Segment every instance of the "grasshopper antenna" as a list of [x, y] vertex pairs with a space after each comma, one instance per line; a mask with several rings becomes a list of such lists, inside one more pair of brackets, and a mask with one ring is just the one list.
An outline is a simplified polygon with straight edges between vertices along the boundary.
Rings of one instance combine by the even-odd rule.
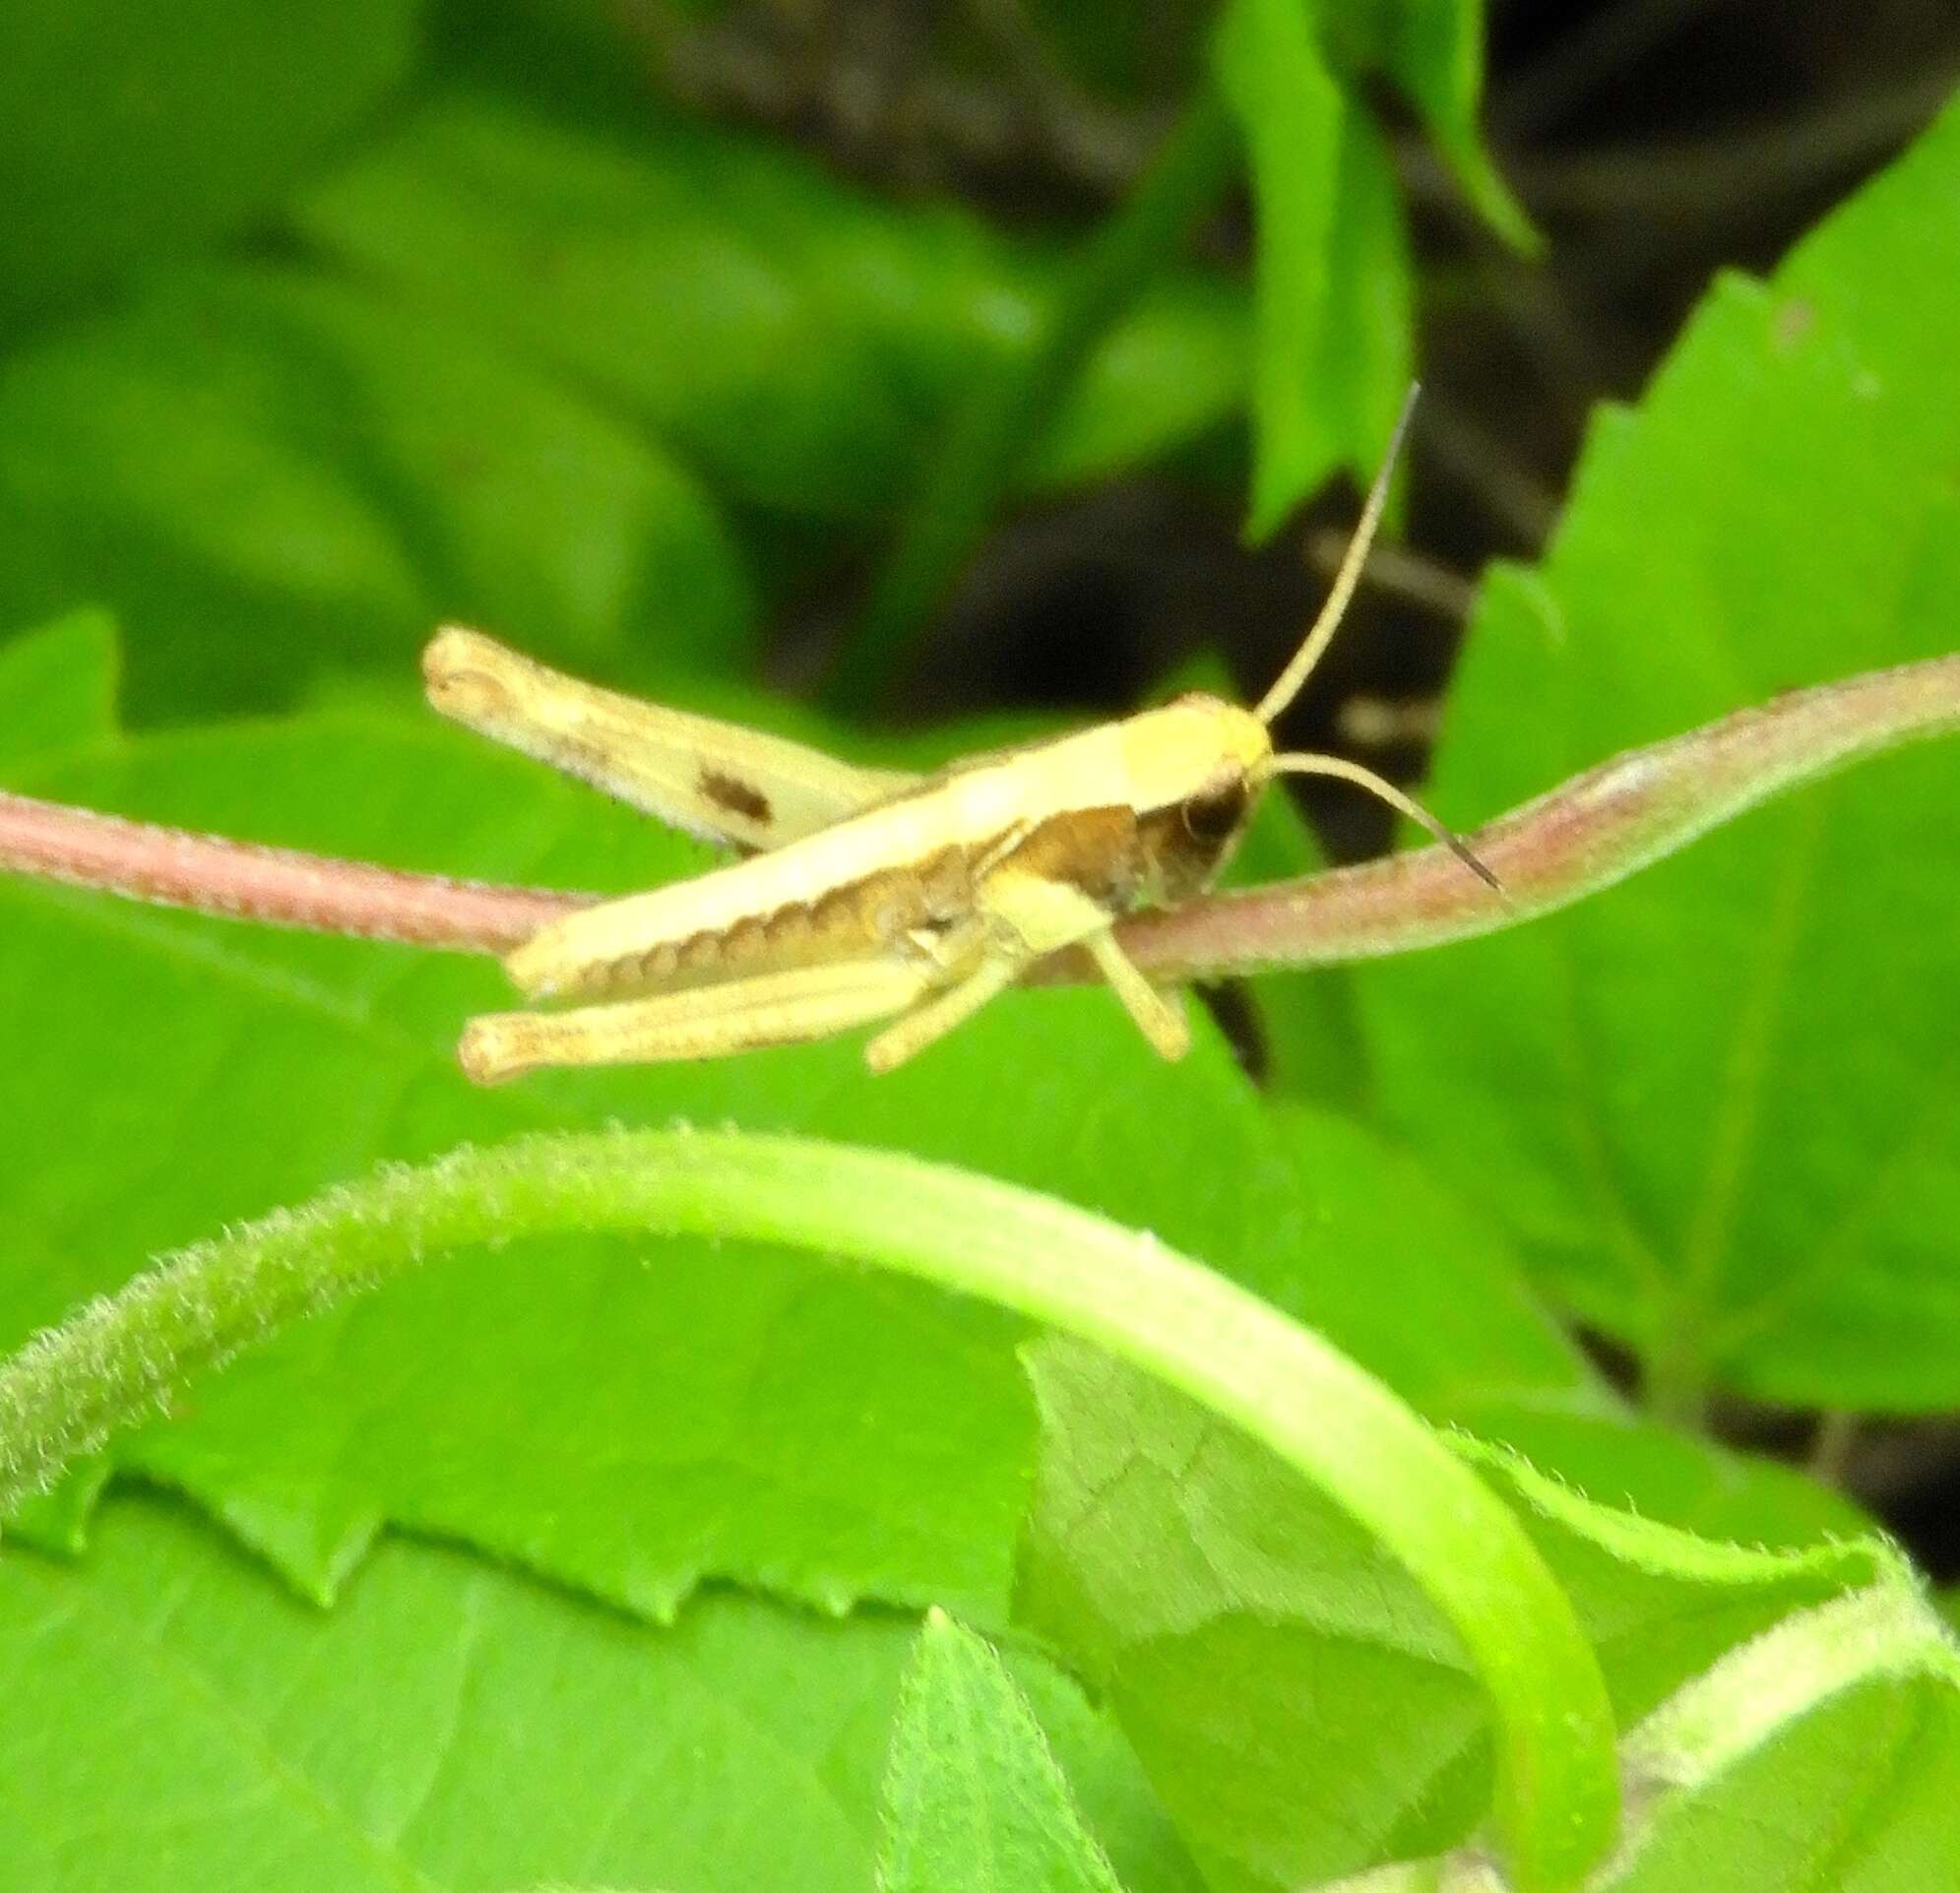
[[[1302, 644], [1253, 713], [1268, 727], [1289, 707], [1328, 648], [1358, 585], [1384, 509], [1394, 470], [1420, 394], [1420, 384], [1412, 384], [1397, 419], [1381, 467], [1369, 490], [1362, 513], [1327, 598]], [[1332, 755], [1286, 751], [1269, 757], [1260, 773], [1267, 779], [1284, 774], [1335, 778], [1360, 787], [1425, 829], [1481, 880], [1501, 897], [1504, 891], [1497, 877], [1463, 841], [1412, 797], [1380, 776], [1359, 764]]]
[[1412, 384], [1393, 430], [1384, 459], [1366, 498], [1361, 517], [1324, 603], [1303, 643], [1253, 712], [1259, 721], [1269, 726], [1289, 707], [1318, 663], [1337, 630], [1357, 587], [1383, 512], [1394, 470], [1420, 394], [1420, 384]]
[[1336, 778], [1362, 788], [1425, 829], [1492, 891], [1502, 896], [1506, 892], [1497, 876], [1457, 835], [1412, 797], [1384, 778], [1359, 764], [1334, 755], [1300, 752], [1284, 752], [1271, 756], [1261, 773], [1268, 778], [1284, 774]]

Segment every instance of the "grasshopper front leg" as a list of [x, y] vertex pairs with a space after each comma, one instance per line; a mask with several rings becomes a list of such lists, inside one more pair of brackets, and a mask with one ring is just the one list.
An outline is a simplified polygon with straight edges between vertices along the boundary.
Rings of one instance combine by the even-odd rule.
[[1159, 992], [1121, 950], [1111, 931], [1115, 914], [1110, 901], [1012, 858], [987, 877], [980, 892], [980, 910], [998, 934], [1005, 933], [1019, 959], [1016, 976], [1035, 960], [1078, 943], [1088, 952], [1147, 1040], [1162, 1056], [1174, 1062], [1188, 1049], [1190, 1033], [1180, 1005]]
[[1170, 998], [1151, 983], [1117, 943], [1112, 932], [1106, 928], [1083, 943], [1136, 1025], [1157, 1052], [1166, 1060], [1175, 1062], [1183, 1057], [1190, 1047], [1189, 1022], [1180, 998]]

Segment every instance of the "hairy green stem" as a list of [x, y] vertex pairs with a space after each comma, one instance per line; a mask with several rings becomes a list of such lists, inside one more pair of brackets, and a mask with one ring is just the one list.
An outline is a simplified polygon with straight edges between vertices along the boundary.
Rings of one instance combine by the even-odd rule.
[[1726, 1655], [1683, 1686], [1628, 1734], [1625, 1756], [1629, 1776], [1663, 1784], [1674, 1794], [1692, 1794], [1832, 1698], [1876, 1680], [1927, 1674], [1960, 1687], [1960, 1650], [1928, 1607], [1919, 1585], [1902, 1569], [1866, 1586], [1793, 1615]]
[[1339, 1502], [1397, 1555], [1453, 1627], [1491, 1699], [1499, 1776], [1492, 1823], [1521, 1888], [1568, 1888], [1612, 1844], [1618, 1812], [1613, 1728], [1600, 1672], [1563, 1595], [1504, 1503], [1388, 1390], [1344, 1356], [1243, 1290], [1152, 1240], [1053, 1199], [913, 1158], [786, 1137], [645, 1131], [537, 1137], [383, 1173], [181, 1252], [39, 1337], [0, 1370], [0, 1509], [16, 1501], [205, 1366], [323, 1306], [457, 1247], [569, 1230], [738, 1236], [782, 1242], [894, 1269], [1005, 1306], [1106, 1347], [1239, 1425]]
[[1237, 147], [1229, 116], [1216, 96], [1205, 89], [1170, 132], [1123, 207], [1093, 236], [1030, 344], [981, 386], [940, 443], [863, 613], [847, 639], [825, 690], [828, 702], [848, 709], [865, 703], [892, 672], [904, 648], [940, 600], [1068, 392], [1089, 353], [1199, 220], [1217, 204], [1232, 174]]

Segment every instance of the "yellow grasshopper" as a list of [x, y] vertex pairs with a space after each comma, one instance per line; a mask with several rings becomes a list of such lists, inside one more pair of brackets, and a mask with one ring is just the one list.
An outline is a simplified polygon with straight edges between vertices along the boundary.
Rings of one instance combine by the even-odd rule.
[[1158, 990], [1121, 950], [1112, 923], [1140, 906], [1178, 904], [1203, 890], [1231, 854], [1258, 794], [1280, 774], [1333, 776], [1359, 785], [1429, 829], [1494, 888], [1494, 878], [1460, 842], [1390, 783], [1340, 757], [1275, 752], [1269, 726], [1294, 699], [1339, 626], [1380, 517], [1395, 450], [1392, 445], [1327, 600], [1294, 659], [1252, 712], [1202, 692], [1072, 734], [966, 759], [926, 776], [850, 765], [790, 741], [628, 698], [560, 675], [467, 629], [445, 628], [427, 648], [422, 668], [436, 710], [686, 831], [749, 854], [699, 877], [601, 904], [547, 924], [504, 960], [512, 980], [529, 998], [597, 1000], [560, 1013], [507, 1012], [470, 1021], [459, 1057], [471, 1078], [490, 1084], [540, 1066], [687, 1060], [804, 1041], [890, 1019], [865, 1048], [873, 1072], [894, 1068], [954, 1028], [1044, 956], [1071, 945], [1084, 948], [1152, 1045], [1172, 1060], [1189, 1044], [1182, 1003]]

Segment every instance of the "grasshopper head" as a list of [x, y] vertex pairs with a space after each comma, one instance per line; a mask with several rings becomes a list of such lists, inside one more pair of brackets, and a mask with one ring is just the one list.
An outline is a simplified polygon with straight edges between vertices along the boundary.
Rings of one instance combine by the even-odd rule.
[[1256, 716], [1238, 706], [1205, 693], [1190, 693], [1162, 708], [1130, 719], [1124, 726], [1126, 762], [1141, 833], [1157, 874], [1159, 898], [1178, 901], [1206, 885], [1233, 851], [1264, 781], [1273, 751], [1269, 731]]
[[1288, 760], [1276, 756], [1270, 727], [1295, 698], [1333, 636], [1356, 585], [1386, 500], [1390, 473], [1414, 402], [1413, 388], [1396, 427], [1385, 462], [1368, 494], [1359, 525], [1328, 598], [1304, 641], [1255, 709], [1248, 710], [1208, 694], [1193, 693], [1128, 722], [1125, 761], [1142, 831], [1163, 898], [1178, 900], [1203, 887], [1231, 853], [1258, 793]]

